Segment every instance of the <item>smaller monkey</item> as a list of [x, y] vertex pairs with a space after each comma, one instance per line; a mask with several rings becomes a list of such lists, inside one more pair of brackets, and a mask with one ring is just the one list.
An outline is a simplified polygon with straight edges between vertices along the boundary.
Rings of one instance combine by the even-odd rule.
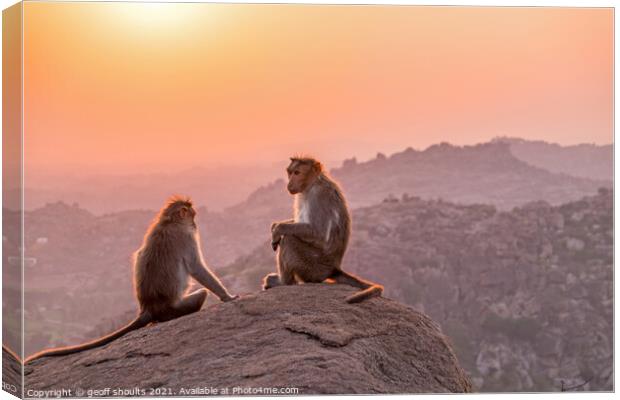
[[356, 303], [382, 294], [383, 286], [365, 280], [341, 270], [341, 265], [349, 240], [351, 228], [351, 220], [346, 201], [338, 184], [328, 176], [320, 162], [310, 157], [293, 157], [287, 169], [289, 180], [287, 187], [290, 194], [295, 196], [294, 219], [273, 223], [271, 227], [272, 235], [272, 248], [277, 252], [277, 263], [278, 273], [268, 274], [263, 281], [263, 288], [268, 289], [275, 286], [296, 284], [297, 281], [318, 283], [330, 279], [338, 283], [346, 284], [363, 289], [345, 299], [349, 303]]
[[85, 344], [42, 351], [27, 358], [26, 363], [42, 357], [67, 355], [102, 346], [130, 332], [142, 328], [150, 323], [167, 321], [199, 311], [207, 296], [208, 291], [203, 288], [186, 295], [189, 275], [225, 302], [239, 298], [230, 294], [214, 274], [206, 266], [201, 252], [199, 235], [195, 220], [196, 212], [190, 199], [173, 196], [162, 209], [146, 232], [142, 246], [133, 254], [134, 289], [140, 308], [139, 315], [128, 325], [108, 335]]

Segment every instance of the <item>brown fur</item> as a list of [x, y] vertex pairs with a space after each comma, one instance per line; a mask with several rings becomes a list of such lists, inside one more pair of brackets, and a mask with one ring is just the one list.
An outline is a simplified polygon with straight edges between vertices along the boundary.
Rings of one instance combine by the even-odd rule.
[[207, 268], [200, 250], [198, 230], [195, 221], [196, 213], [190, 199], [174, 196], [161, 210], [145, 234], [142, 246], [133, 254], [135, 295], [140, 306], [140, 312], [136, 319], [124, 327], [106, 336], [82, 345], [61, 348], [40, 352], [28, 358], [26, 362], [43, 357], [70, 354], [102, 346], [132, 331], [143, 327], [152, 322], [161, 322], [171, 320], [198, 311], [207, 297], [207, 292], [204, 288], [186, 295], [189, 275], [224, 301], [234, 300], [237, 296], [231, 296], [213, 273]]
[[351, 220], [346, 201], [339, 186], [325, 172], [321, 163], [310, 157], [293, 157], [287, 169], [289, 180], [287, 188], [291, 194], [296, 196], [295, 201], [294, 219], [272, 224], [272, 247], [278, 251], [277, 258], [278, 273], [268, 274], [262, 283], [265, 290], [278, 285], [292, 285], [299, 281], [317, 283], [330, 279], [336, 282], [350, 285], [363, 289], [346, 299], [348, 303], [359, 302], [371, 297], [381, 295], [383, 286], [367, 281], [341, 270], [341, 265], [349, 240], [351, 228]]

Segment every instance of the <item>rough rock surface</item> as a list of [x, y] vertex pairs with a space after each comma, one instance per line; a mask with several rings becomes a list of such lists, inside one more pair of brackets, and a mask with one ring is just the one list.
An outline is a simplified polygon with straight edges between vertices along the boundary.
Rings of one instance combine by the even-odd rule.
[[16, 396], [21, 396], [21, 391], [22, 380], [21, 373], [21, 363], [19, 359], [12, 350], [11, 350], [2, 345], [2, 374], [3, 390]]
[[311, 284], [294, 287], [283, 287], [244, 296], [237, 301], [210, 306], [198, 313], [165, 323], [156, 324], [131, 333], [101, 348], [68, 356], [35, 360], [26, 366], [26, 388], [38, 390], [70, 389], [74, 395], [82, 391], [111, 388], [109, 392], [92, 393], [98, 396], [114, 395], [113, 389], [120, 389], [126, 394], [152, 394], [151, 387], [166, 395], [206, 394], [191, 390], [210, 388], [230, 388], [228, 394], [269, 394], [265, 391], [234, 393], [235, 388], [298, 388], [298, 394], [338, 394], [467, 392], [471, 390], [470, 382], [460, 366], [447, 339], [432, 320], [423, 314], [389, 299], [377, 298], [355, 305], [346, 304], [343, 299], [355, 289], [343, 285]]

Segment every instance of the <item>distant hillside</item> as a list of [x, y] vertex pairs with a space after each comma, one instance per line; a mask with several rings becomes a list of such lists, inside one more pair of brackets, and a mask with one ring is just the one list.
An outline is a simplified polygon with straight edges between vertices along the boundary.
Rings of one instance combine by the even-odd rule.
[[[555, 205], [596, 193], [598, 187], [611, 187], [611, 181], [597, 181], [550, 172], [530, 165], [514, 157], [508, 144], [498, 143], [459, 147], [443, 143], [421, 151], [409, 149], [388, 157], [381, 155], [370, 161], [359, 163], [353, 159], [345, 161], [342, 166], [331, 170], [332, 176], [340, 182], [351, 207], [356, 208], [375, 204], [392, 195], [399, 197], [404, 194], [428, 199], [439, 198], [449, 201], [467, 204], [481, 203], [490, 204], [504, 210], [536, 200], [543, 200]], [[223, 256], [225, 261], [231, 261], [231, 256], [243, 254], [263, 241], [269, 234], [268, 229], [272, 221], [290, 218], [293, 199], [286, 191], [284, 179], [258, 189], [245, 201], [218, 214], [211, 214], [209, 228], [211, 254]]]
[[341, 182], [353, 207], [363, 206], [377, 203], [390, 194], [400, 196], [404, 193], [425, 198], [440, 198], [450, 201], [469, 204], [476, 203], [492, 204], [501, 209], [507, 209], [535, 200], [544, 200], [552, 204], [559, 204], [589, 194], [594, 194], [599, 186], [611, 186], [610, 182], [577, 178], [562, 174], [553, 173], [530, 165], [516, 158], [511, 152], [510, 145], [502, 143], [489, 143], [462, 147], [443, 143], [429, 147], [423, 151], [417, 151], [410, 148], [400, 153], [396, 153], [389, 157], [379, 154], [376, 159], [359, 164], [353, 160], [348, 161], [340, 168], [332, 170], [333, 176]]
[[[354, 159], [347, 160], [342, 167], [333, 169], [334, 175], [342, 181], [354, 207], [373, 204], [391, 193], [398, 196], [405, 192], [424, 197], [442, 197], [451, 201], [492, 203], [504, 209], [538, 198], [556, 204], [594, 191], [598, 186], [609, 185], [613, 175], [613, 149], [611, 145], [603, 146], [584, 144], [573, 146], [562, 146], [541, 141], [531, 141], [515, 138], [496, 138], [492, 142], [480, 145], [459, 147], [442, 143], [421, 151], [409, 149], [388, 157], [380, 154], [373, 160], [358, 162]], [[211, 211], [220, 211], [235, 204], [242, 204], [249, 194], [260, 185], [283, 176], [287, 160], [283, 159], [269, 165], [259, 165], [193, 168], [179, 172], [164, 173], [115, 175], [74, 173], [60, 176], [39, 171], [29, 174], [25, 190], [26, 209], [31, 210], [60, 200], [70, 204], [77, 202], [82, 207], [96, 214], [107, 213], [132, 209], [156, 209], [164, 198], [175, 193], [186, 193], [191, 195], [198, 205], [205, 206]], [[594, 179], [597, 183], [565, 177], [561, 178], [548, 172], [566, 174], [576, 177]], [[5, 206], [15, 207], [9, 202]]]
[[[355, 210], [353, 214], [353, 238], [343, 266], [352, 272], [385, 285], [386, 295], [428, 313], [453, 340], [460, 362], [472, 378], [476, 391], [555, 391], [589, 382], [579, 390], [612, 390], [613, 322], [613, 198], [610, 191], [602, 189], [599, 194], [556, 207], [540, 200], [509, 211], [498, 211], [490, 205], [459, 205], [449, 202], [406, 197]], [[225, 280], [232, 283], [236, 292], [253, 291], [259, 287], [262, 276], [275, 270], [275, 255], [265, 240], [252, 254], [240, 258], [223, 271]]]
[[569, 146], [562, 146], [558, 144], [541, 141], [531, 141], [518, 138], [498, 137], [491, 142], [502, 142], [510, 144], [510, 150], [515, 157], [534, 166], [546, 169], [552, 172], [563, 173], [578, 177], [611, 181], [613, 177], [613, 145], [580, 144]]
[[[214, 211], [222, 209], [242, 201], [258, 186], [273, 179], [284, 167], [278, 164], [273, 165], [229, 166], [217, 168], [193, 168], [179, 172], [143, 174], [128, 173], [124, 175], [108, 175], [104, 174], [92, 175], [85, 173], [64, 176], [37, 174], [30, 174], [26, 182], [25, 195], [25, 208], [31, 210], [42, 207], [47, 203], [62, 201], [69, 204], [76, 202], [82, 207], [96, 214], [108, 213], [134, 209], [157, 209], [165, 198], [178, 193], [191, 195], [198, 205], [205, 206]], [[281, 164], [286, 164], [286, 160], [282, 160]]]

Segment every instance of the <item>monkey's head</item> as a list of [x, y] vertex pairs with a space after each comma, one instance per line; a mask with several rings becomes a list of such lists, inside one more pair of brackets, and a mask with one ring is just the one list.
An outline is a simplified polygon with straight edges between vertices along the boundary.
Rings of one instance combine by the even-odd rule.
[[191, 225], [195, 227], [195, 219], [196, 213], [191, 200], [187, 197], [173, 196], [168, 201], [167, 205], [162, 210], [159, 217], [160, 222], [166, 222], [183, 223]]
[[291, 162], [287, 168], [287, 172], [289, 180], [287, 187], [289, 193], [293, 195], [304, 192], [306, 190], [315, 182], [317, 178], [323, 171], [323, 167], [321, 163], [315, 159], [310, 157], [290, 157]]

